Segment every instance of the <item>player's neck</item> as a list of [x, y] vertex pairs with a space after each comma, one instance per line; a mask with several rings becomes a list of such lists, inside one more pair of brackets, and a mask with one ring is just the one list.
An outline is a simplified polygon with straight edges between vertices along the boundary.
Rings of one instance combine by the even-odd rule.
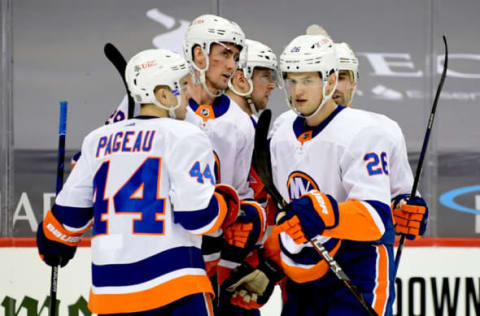
[[142, 104], [139, 115], [146, 116], [165, 117], [168, 117], [168, 111], [157, 106], [153, 104]]
[[337, 104], [330, 97], [330, 99], [326, 101], [326, 102], [319, 112], [314, 116], [309, 118], [306, 118], [306, 122], [308, 126], [313, 127], [317, 126], [320, 124], [333, 113], [337, 106]]
[[237, 95], [237, 94], [232, 91], [233, 90], [228, 89], [225, 94], [232, 99], [235, 103], [239, 105], [240, 108], [250, 116], [252, 115], [252, 112], [245, 97]]

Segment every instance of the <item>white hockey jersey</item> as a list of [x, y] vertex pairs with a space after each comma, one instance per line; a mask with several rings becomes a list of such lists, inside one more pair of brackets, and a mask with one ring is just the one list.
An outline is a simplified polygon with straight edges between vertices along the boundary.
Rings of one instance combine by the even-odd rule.
[[214, 293], [206, 273], [201, 251], [201, 235], [214, 232], [221, 224], [226, 209], [216, 198], [215, 188], [214, 161], [211, 144], [205, 134], [192, 124], [167, 118], [140, 117], [97, 128], [84, 139], [81, 157], [56, 200], [55, 211], [63, 221], [63, 225], [72, 232], [86, 226], [93, 215], [94, 219], [92, 245], [92, 285], [89, 306], [93, 313], [123, 313], [147, 310], [168, 304], [187, 295], [203, 292]]
[[248, 183], [248, 179], [253, 150], [254, 140], [254, 130], [251, 119], [237, 104], [224, 94], [215, 99], [214, 105], [200, 105], [190, 98], [189, 106], [185, 120], [201, 128], [208, 136], [212, 143], [219, 167], [217, 178], [221, 183], [233, 186], [238, 192], [240, 199], [244, 199], [253, 198], [253, 192]]
[[[375, 119], [376, 123], [381, 125], [385, 132], [384, 137], [388, 137], [389, 141], [393, 143], [392, 152], [389, 157], [390, 171], [390, 183], [391, 199], [403, 194], [410, 194], [413, 186], [413, 174], [409, 163], [405, 139], [402, 131], [397, 122], [382, 114], [371, 112], [367, 112]], [[297, 118], [296, 113], [292, 110], [288, 110], [279, 115], [275, 120], [269, 133], [269, 137], [270, 139], [281, 124], [287, 120], [291, 121]]]
[[[324, 231], [323, 243], [333, 256], [340, 247], [340, 240], [348, 240], [392, 244], [394, 240], [394, 233], [390, 203], [390, 158], [395, 151], [397, 145], [393, 138], [385, 136], [392, 134], [385, 119], [380, 119], [378, 115], [365, 111], [337, 106], [336, 110], [321, 124], [313, 128], [306, 127], [304, 118], [288, 115], [276, 129], [271, 139], [270, 145], [273, 179], [275, 185], [285, 200], [290, 201], [314, 189], [331, 196], [339, 203], [332, 206], [339, 215], [339, 223], [333, 229]], [[328, 271], [327, 265], [320, 268], [318, 258], [310, 244], [297, 245], [286, 233], [280, 233], [280, 242], [282, 266], [287, 275], [297, 282], [304, 282], [317, 279]], [[392, 124], [390, 128], [394, 129], [399, 127]]]

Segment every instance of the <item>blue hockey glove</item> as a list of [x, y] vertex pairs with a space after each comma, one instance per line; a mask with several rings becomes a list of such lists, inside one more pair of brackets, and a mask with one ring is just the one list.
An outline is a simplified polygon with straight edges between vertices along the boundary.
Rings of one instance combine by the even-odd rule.
[[39, 253], [42, 260], [51, 266], [65, 266], [74, 255], [76, 251], [76, 246], [80, 241], [82, 232], [74, 233], [67, 231], [55, 217], [50, 210], [44, 220], [40, 223], [37, 230], [37, 238], [36, 240]]
[[[323, 233], [325, 229], [329, 229], [338, 225], [338, 209], [336, 200], [332, 197], [316, 190], [312, 190], [299, 198], [292, 201], [284, 210], [277, 215], [276, 222], [297, 244], [306, 242], [314, 237]], [[285, 214], [282, 217], [282, 212]]]

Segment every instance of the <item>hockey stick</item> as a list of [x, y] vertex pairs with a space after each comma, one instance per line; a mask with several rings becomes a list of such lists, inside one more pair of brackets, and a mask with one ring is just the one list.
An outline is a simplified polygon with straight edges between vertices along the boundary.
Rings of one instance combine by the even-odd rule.
[[110, 43], [106, 43], [104, 47], [104, 53], [107, 58], [114, 66], [119, 73], [125, 86], [126, 91], [128, 99], [128, 119], [132, 118], [134, 114], [134, 107], [135, 103], [132, 97], [131, 97], [125, 77], [125, 71], [127, 63], [125, 59], [120, 52], [114, 45]]
[[[417, 167], [413, 186], [411, 192], [410, 197], [415, 197], [421, 174], [424, 160], [429, 141], [430, 135], [432, 129], [439, 97], [445, 81], [448, 65], [448, 48], [446, 38], [444, 34], [443, 38], [445, 49], [445, 54], [444, 67], [436, 93], [427, 125], [426, 131], [419, 160]], [[395, 275], [397, 273], [400, 261], [401, 256], [405, 241], [405, 235], [402, 233], [399, 243], [395, 259]]]
[[[255, 134], [254, 149], [252, 161], [253, 167], [264, 184], [265, 189], [272, 197], [276, 204], [284, 208], [287, 204], [273, 183], [270, 155], [268, 148], [268, 142], [267, 137], [271, 119], [271, 111], [267, 109], [261, 113], [258, 121]], [[335, 259], [331, 257], [329, 253], [320, 241], [320, 235], [317, 235], [309, 241], [312, 246], [327, 263], [330, 269], [336, 276], [344, 284], [370, 316], [377, 316], [377, 314], [365, 299], [356, 285], [352, 283], [352, 282]]]
[[[57, 168], [56, 191], [56, 195], [60, 192], [63, 186], [64, 169], [65, 151], [66, 128], [67, 118], [67, 101], [61, 101], [60, 104], [59, 131], [59, 136], [57, 158]], [[56, 316], [56, 300], [57, 294], [58, 272], [58, 266], [52, 266], [51, 273], [50, 293], [50, 297], [49, 316]]]

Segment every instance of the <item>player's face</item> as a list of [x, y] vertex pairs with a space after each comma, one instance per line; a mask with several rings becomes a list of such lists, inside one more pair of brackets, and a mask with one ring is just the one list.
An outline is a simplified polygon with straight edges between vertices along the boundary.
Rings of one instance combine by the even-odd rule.
[[308, 115], [314, 112], [322, 101], [322, 93], [323, 83], [318, 72], [293, 72], [287, 74], [286, 83], [286, 88], [291, 101], [298, 111], [304, 115]]
[[273, 89], [275, 89], [274, 73], [271, 69], [263, 68], [255, 68], [253, 74], [252, 78], [253, 88], [252, 94], [252, 99], [257, 110], [261, 110], [266, 108], [269, 101], [269, 98]]
[[337, 105], [338, 104], [347, 106], [351, 106], [352, 95], [356, 84], [353, 79], [353, 74], [348, 70], [340, 70], [339, 73], [338, 82], [336, 90], [333, 95], [333, 98]]
[[209, 67], [206, 73], [207, 84], [217, 90], [224, 90], [228, 88], [228, 82], [233, 73], [236, 68], [239, 55], [239, 48], [233, 44], [229, 43], [222, 43], [220, 44], [212, 44], [210, 51], [209, 58]]
[[180, 107], [175, 110], [175, 114], [177, 119], [181, 120], [185, 119], [188, 103], [188, 101], [191, 96], [190, 97], [191, 88], [193, 85], [192, 76], [189, 74], [180, 79], [180, 85], [181, 103]]

